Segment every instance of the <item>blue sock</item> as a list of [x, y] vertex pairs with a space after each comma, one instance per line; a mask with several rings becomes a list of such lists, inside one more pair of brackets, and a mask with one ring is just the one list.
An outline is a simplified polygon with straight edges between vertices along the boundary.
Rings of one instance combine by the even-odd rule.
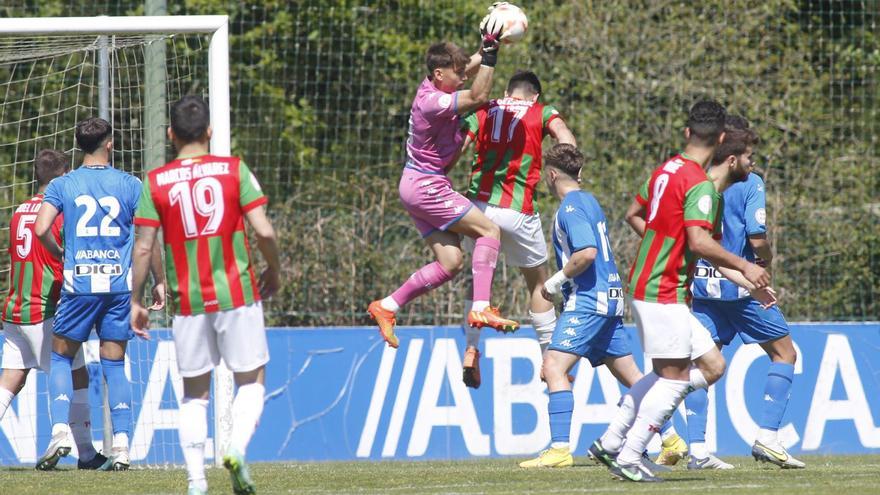
[[572, 390], [552, 392], [549, 395], [549, 401], [548, 408], [550, 424], [551, 438], [551, 442], [569, 442], [571, 420], [574, 403]]
[[693, 391], [686, 396], [685, 403], [687, 419], [688, 443], [705, 443], [705, 436], [707, 424], [708, 408], [708, 395], [707, 390], [701, 388]]
[[114, 434], [122, 432], [127, 434], [130, 432], [131, 414], [131, 390], [130, 385], [124, 373], [124, 360], [113, 360], [100, 358], [103, 374], [107, 384], [107, 390], [111, 413], [111, 421]]
[[786, 363], [776, 362], [772, 362], [769, 368], [764, 393], [764, 405], [759, 424], [761, 428], [775, 431], [779, 428], [789, 400], [792, 384], [794, 372], [794, 365]]
[[59, 354], [53, 351], [51, 354], [51, 364], [49, 378], [50, 413], [52, 424], [68, 424], [70, 407], [73, 396], [73, 385], [71, 373], [71, 366], [73, 358]]

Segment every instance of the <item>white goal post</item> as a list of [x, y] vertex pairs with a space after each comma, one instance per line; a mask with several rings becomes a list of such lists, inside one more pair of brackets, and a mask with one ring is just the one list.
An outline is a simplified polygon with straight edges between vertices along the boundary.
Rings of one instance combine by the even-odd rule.
[[[208, 15], [204, 16], [76, 17], [42, 18], [10, 18], [0, 19], [0, 40], [12, 37], [25, 38], [31, 36], [100, 36], [159, 35], [196, 34], [209, 36], [208, 57], [208, 96], [212, 128], [211, 147], [212, 152], [222, 156], [231, 154], [230, 128], [229, 53], [228, 17], [223, 15]], [[216, 465], [221, 462], [223, 448], [228, 442], [231, 427], [234, 386], [231, 373], [222, 363], [214, 374], [214, 457]], [[162, 162], [151, 164], [157, 167]], [[147, 82], [151, 77], [144, 77]]]

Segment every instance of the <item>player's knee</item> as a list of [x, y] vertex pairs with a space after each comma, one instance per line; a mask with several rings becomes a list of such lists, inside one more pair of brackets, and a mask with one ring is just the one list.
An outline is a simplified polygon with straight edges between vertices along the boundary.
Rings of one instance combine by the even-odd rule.
[[464, 269], [464, 257], [460, 251], [446, 255], [439, 261], [443, 268], [453, 276], [455, 276]]
[[489, 221], [486, 225], [482, 227], [482, 236], [500, 240], [501, 232], [500, 227], [493, 222]]
[[724, 358], [719, 352], [716, 358], [706, 361], [700, 364], [700, 370], [703, 374], [708, 384], [711, 385], [718, 381], [724, 374], [726, 367], [726, 363]]

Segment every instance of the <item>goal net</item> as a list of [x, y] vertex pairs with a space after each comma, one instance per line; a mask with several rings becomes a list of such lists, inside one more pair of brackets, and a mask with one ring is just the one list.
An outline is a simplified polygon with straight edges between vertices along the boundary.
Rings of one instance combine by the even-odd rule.
[[[147, 169], [162, 165], [173, 153], [165, 137], [168, 105], [187, 94], [199, 94], [211, 102], [214, 152], [229, 153], [226, 16], [196, 16], [176, 18], [128, 18], [8, 19], [0, 21], [0, 145], [0, 244], [9, 245], [9, 219], [17, 206], [37, 192], [32, 161], [39, 150], [49, 148], [67, 153], [74, 168], [79, 165], [82, 155], [76, 148], [74, 130], [76, 122], [92, 116], [101, 116], [113, 124], [113, 166], [140, 177]], [[170, 332], [158, 330], [151, 341], [131, 340], [124, 367], [132, 385], [133, 410], [131, 432], [131, 461], [145, 466], [183, 463], [177, 439], [177, 410], [182, 391]], [[0, 423], [0, 464], [29, 464], [42, 454], [51, 437], [46, 374], [31, 372], [26, 385]], [[89, 341], [85, 347], [89, 371], [93, 437], [98, 451], [107, 449], [109, 433], [97, 341]], [[210, 459], [227, 429], [231, 385], [223, 373], [215, 384], [220, 406], [214, 410], [206, 451]], [[6, 257], [0, 265], [4, 282], [8, 280], [10, 271]], [[167, 315], [158, 315], [155, 327], [167, 326]], [[88, 26], [93, 32], [75, 32], [77, 26]]]

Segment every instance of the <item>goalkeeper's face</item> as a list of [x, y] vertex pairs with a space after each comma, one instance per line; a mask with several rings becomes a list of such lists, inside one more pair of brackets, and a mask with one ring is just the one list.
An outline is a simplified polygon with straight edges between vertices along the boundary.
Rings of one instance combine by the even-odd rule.
[[435, 69], [434, 74], [434, 80], [439, 90], [449, 93], [451, 93], [462, 89], [467, 78], [465, 71], [465, 67], [453, 67], [439, 68]]

